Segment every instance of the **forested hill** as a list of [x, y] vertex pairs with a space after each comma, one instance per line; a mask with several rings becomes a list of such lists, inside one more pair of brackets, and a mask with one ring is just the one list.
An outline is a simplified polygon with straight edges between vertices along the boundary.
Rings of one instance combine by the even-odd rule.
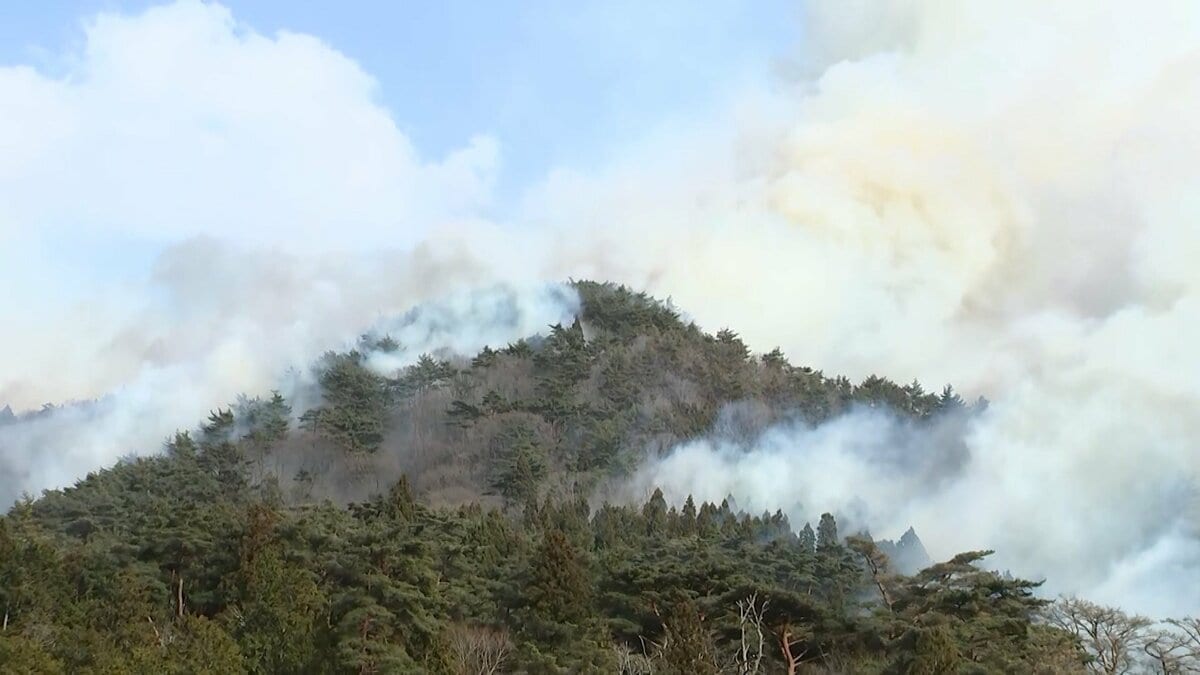
[[[465, 360], [428, 355], [396, 372], [380, 374], [371, 357], [403, 349], [388, 336], [365, 336], [356, 351], [327, 354], [316, 367], [320, 391], [246, 398], [213, 413], [198, 429], [173, 436], [160, 456], [127, 461], [13, 508], [0, 522], [0, 671], [18, 673], [481, 673], [1072, 672], [1082, 668], [1082, 653], [1066, 632], [1036, 620], [1046, 604], [1032, 595], [1036, 584], [986, 571], [986, 552], [967, 552], [906, 577], [927, 561], [913, 532], [894, 544], [841, 532], [830, 513], [811, 523], [791, 523], [783, 513], [747, 514], [729, 502], [668, 504], [657, 491], [638, 503], [597, 504], [596, 496], [640, 465], [683, 441], [709, 434], [748, 439], [778, 420], [819, 423], [856, 405], [886, 407], [916, 426], [973, 412], [948, 387], [938, 395], [873, 376], [858, 384], [789, 363], [779, 351], [753, 356], [733, 331], [706, 334], [660, 302], [612, 285], [576, 282], [583, 308], [575, 322]], [[317, 403], [296, 411], [298, 399]]]

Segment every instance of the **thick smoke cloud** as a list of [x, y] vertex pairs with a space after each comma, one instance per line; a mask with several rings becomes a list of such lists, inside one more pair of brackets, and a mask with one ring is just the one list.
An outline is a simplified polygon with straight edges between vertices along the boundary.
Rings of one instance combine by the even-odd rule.
[[990, 565], [1036, 579], [1046, 579], [1048, 593], [1077, 593], [1167, 616], [1193, 610], [1200, 598], [1182, 579], [1194, 574], [1200, 561], [1200, 538], [1195, 528], [1195, 484], [1184, 477], [1131, 480], [1138, 472], [1119, 473], [1109, 479], [1110, 501], [1098, 500], [1095, 482], [1103, 472], [1087, 469], [1082, 458], [1054, 457], [1052, 450], [1013, 451], [1007, 439], [995, 437], [996, 413], [992, 408], [974, 417], [958, 416], [921, 424], [899, 420], [885, 410], [859, 409], [814, 428], [801, 423], [779, 424], [750, 439], [717, 434], [678, 446], [663, 459], [646, 464], [614, 497], [641, 501], [657, 486], [677, 505], [689, 495], [715, 503], [732, 494], [740, 507], [755, 513], [782, 509], [794, 523], [815, 522], [824, 511], [834, 512], [844, 533], [867, 530], [876, 536], [897, 536], [913, 524], [932, 555], [946, 558], [965, 549], [997, 549]]
[[[501, 345], [544, 330], [548, 325], [571, 321], [579, 309], [574, 289], [561, 285], [462, 285], [455, 278], [471, 278], [451, 262], [427, 255], [358, 257], [349, 263], [230, 251], [205, 242], [195, 242], [166, 255], [155, 277], [161, 302], [147, 310], [93, 356], [98, 366], [92, 382], [120, 382], [103, 396], [0, 420], [0, 504], [8, 505], [20, 495], [63, 486], [122, 457], [157, 453], [170, 433], [194, 428], [212, 409], [232, 403], [239, 394], [259, 395], [275, 388], [285, 395], [297, 416], [320, 401], [310, 367], [325, 350], [356, 348], [361, 334], [393, 337], [400, 346], [391, 352], [367, 352], [368, 364], [388, 375], [415, 362], [424, 353], [470, 357], [485, 345]], [[409, 275], [391, 272], [398, 265], [407, 267]]]
[[[388, 312], [473, 284], [589, 276], [623, 281], [672, 299], [707, 328], [734, 327], [758, 350], [781, 345], [793, 360], [854, 377], [879, 374], [986, 395], [993, 405], [965, 431], [957, 471], [947, 475], [887, 463], [876, 436], [906, 446], [916, 441], [874, 417], [851, 416], [819, 431], [780, 428], [736, 453], [717, 442], [686, 448], [645, 475], [701, 494], [726, 491], [730, 474], [752, 483], [765, 463], [794, 478], [803, 509], [840, 508], [878, 533], [912, 523], [936, 554], [977, 547], [998, 548], [997, 564], [1138, 610], [1159, 613], [1195, 611], [1199, 548], [1200, 432], [1200, 273], [1192, 263], [1200, 253], [1200, 122], [1200, 5], [1180, 0], [1135, 7], [1115, 0], [950, 2], [806, 2], [807, 41], [780, 64], [781, 80], [772, 91], [744, 91], [728, 106], [613, 151], [614, 163], [594, 169], [559, 168], [529, 190], [517, 215], [484, 223], [496, 148], [483, 140], [440, 162], [421, 161], [371, 99], [369, 78], [326, 45], [299, 35], [265, 38], [236, 25], [220, 7], [186, 2], [139, 17], [99, 24], [89, 36], [82, 77], [53, 80], [25, 68], [0, 69], [0, 101], [34, 110], [29, 124], [0, 124], [0, 137], [49, 139], [79, 154], [107, 137], [81, 121], [122, 101], [129, 85], [144, 110], [249, 96], [258, 106], [228, 106], [191, 117], [135, 148], [170, 150], [116, 167], [85, 163], [62, 184], [49, 170], [54, 154], [36, 145], [2, 158], [1, 262], [19, 262], [26, 229], [49, 223], [130, 221], [132, 232], [212, 233], [227, 239], [304, 248], [284, 265], [225, 264], [243, 254], [223, 243], [166, 253], [151, 284], [124, 290], [75, 312], [24, 305], [0, 359], [0, 398], [28, 408], [46, 400], [92, 397], [137, 381], [145, 366], [182, 368], [233, 393], [335, 338], [326, 329], [353, 330]], [[288, 134], [289, 104], [312, 95], [251, 86], [228, 94], [178, 95], [176, 76], [214, 84], [244, 63], [286, 63], [290, 48], [316, 60], [310, 71], [340, 103]], [[819, 505], [802, 488], [813, 479], [802, 467], [822, 453], [865, 484]], [[332, 161], [293, 163], [307, 172], [274, 171], [271, 158], [291, 166], [285, 147], [346, 129], [356, 130], [348, 151], [320, 146]], [[112, 45], [158, 45], [189, 56], [182, 71], [145, 70]], [[401, 248], [427, 236], [430, 243], [407, 253], [315, 255], [304, 238], [371, 249], [394, 235]], [[142, 202], [91, 176], [121, 175], [120, 186], [171, 177], [177, 165], [206, 170], [179, 182], [147, 183], [165, 199]], [[243, 163], [239, 151], [252, 158], [238, 185], [198, 180]], [[719, 467], [710, 484], [678, 478], [694, 463]], [[253, 82], [298, 83], [262, 65]], [[243, 116], [273, 127], [264, 148]], [[192, 264], [192, 286], [163, 281]], [[762, 484], [785, 507], [798, 498]], [[311, 204], [329, 181], [329, 202]], [[55, 200], [78, 189], [85, 199]]]
[[922, 512], [938, 491], [960, 479], [966, 452], [964, 437], [966, 413], [956, 413], [927, 424], [899, 421], [887, 410], [863, 407], [814, 428], [798, 421], [777, 425], [753, 435], [741, 429], [729, 434], [720, 422], [710, 437], [682, 444], [661, 461], [644, 466], [624, 488], [642, 500], [658, 487], [671, 502], [680, 503], [688, 496], [715, 503], [732, 494], [740, 508], [753, 513], [783, 509], [799, 525], [808, 520], [814, 527], [823, 512], [834, 512], [847, 534], [866, 528], [878, 535], [900, 534], [907, 528], [913, 515]]
[[[1200, 205], [1193, 186], [1200, 184], [1200, 51], [1200, 8], [1193, 3], [1160, 3], [1152, 11], [1113, 2], [999, 3], [887, 3], [895, 33], [871, 31], [865, 3], [809, 3], [812, 31], [823, 31], [801, 60], [815, 75], [800, 75], [788, 93], [742, 101], [729, 116], [733, 127], [714, 120], [708, 149], [667, 137], [651, 140], [658, 162], [633, 161], [596, 175], [560, 174], [537, 197], [542, 222], [618, 223], [595, 239], [600, 250], [636, 240], [631, 255], [575, 259], [600, 274], [612, 268], [689, 308], [704, 326], [734, 326], [759, 350], [780, 343], [793, 360], [857, 378], [873, 373], [986, 395], [994, 403], [966, 437], [968, 454], [959, 477], [936, 486], [903, 473], [883, 482], [886, 465], [845, 439], [842, 470], [867, 482], [833, 504], [862, 499], [861, 513], [902, 514], [938, 553], [977, 547], [998, 548], [998, 563], [1102, 600], [1156, 613], [1194, 611], [1200, 600], [1192, 580], [1200, 571], [1198, 544], [1200, 358], [1192, 347], [1200, 336], [1200, 274], [1186, 262], [1200, 252]], [[694, 446], [655, 470], [655, 479], [673, 483], [699, 458], [722, 467], [704, 476], [749, 475], [770, 458], [804, 486], [803, 461], [833, 441], [780, 431], [737, 460], [716, 446], [708, 458]], [[786, 505], [796, 498], [764, 482], [761, 489]], [[688, 489], [719, 494], [729, 486], [723, 477], [710, 490], [685, 479]], [[590, 203], [618, 203], [616, 212], [583, 210]]]

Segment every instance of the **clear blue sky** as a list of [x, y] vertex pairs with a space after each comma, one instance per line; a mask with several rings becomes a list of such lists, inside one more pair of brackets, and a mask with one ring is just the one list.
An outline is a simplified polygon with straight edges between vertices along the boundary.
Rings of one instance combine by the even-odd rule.
[[[268, 36], [282, 29], [316, 36], [357, 62], [380, 83], [380, 98], [424, 156], [439, 156], [477, 133], [491, 134], [501, 142], [503, 162], [498, 191], [503, 200], [556, 164], [583, 168], [603, 159], [606, 152], [650, 129], [709, 104], [731, 88], [770, 74], [770, 62], [795, 43], [799, 30], [794, 1], [683, 0], [579, 2], [492, 0], [384, 1], [225, 0], [237, 20]], [[53, 0], [46, 2], [10, 2], [0, 9], [0, 65], [29, 64], [52, 73], [56, 57], [83, 43], [82, 22], [101, 11], [136, 13], [155, 3], [144, 0]]]

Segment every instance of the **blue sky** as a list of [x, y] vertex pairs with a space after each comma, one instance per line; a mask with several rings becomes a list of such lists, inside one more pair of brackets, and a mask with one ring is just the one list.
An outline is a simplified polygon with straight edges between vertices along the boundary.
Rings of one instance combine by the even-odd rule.
[[[442, 156], [478, 133], [493, 135], [501, 143], [502, 165], [498, 180], [499, 199], [511, 198], [553, 166], [590, 167], [650, 131], [714, 105], [737, 88], [757, 85], [772, 75], [771, 61], [789, 51], [798, 39], [799, 21], [795, 3], [787, 0], [742, 2], [735, 0], [638, 2], [629, 0], [603, 2], [497, 1], [394, 2], [357, 0], [342, 2], [297, 2], [289, 0], [227, 0], [224, 4], [239, 22], [266, 36], [282, 30], [311, 34], [352, 59], [379, 82], [378, 96], [423, 156]], [[62, 68], [62, 56], [82, 48], [84, 23], [99, 12], [137, 13], [157, 3], [140, 0], [65, 0], [45, 3], [7, 3], [0, 25], [0, 65], [28, 64], [50, 74]]]

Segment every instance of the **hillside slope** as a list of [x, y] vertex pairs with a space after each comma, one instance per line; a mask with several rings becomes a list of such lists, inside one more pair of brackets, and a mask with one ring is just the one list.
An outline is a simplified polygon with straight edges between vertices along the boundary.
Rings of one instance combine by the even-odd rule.
[[[314, 402], [301, 411], [279, 394], [241, 400], [213, 414], [198, 430], [176, 434], [159, 457], [131, 460], [16, 507], [0, 521], [0, 666], [12, 672], [169, 672], [344, 673], [405, 672], [784, 672], [791, 663], [818, 672], [1068, 672], [1080, 662], [1064, 633], [1034, 621], [1044, 602], [1032, 596], [1036, 583], [994, 575], [976, 565], [988, 552], [966, 553], [917, 573], [925, 551], [911, 531], [896, 544], [840, 535], [833, 514], [799, 527], [780, 512], [748, 515], [730, 502], [668, 504], [660, 491], [634, 502], [600, 503], [631, 471], [686, 440], [709, 434], [748, 440], [778, 420], [818, 423], [858, 405], [886, 408], [915, 426], [972, 414], [949, 387], [940, 396], [874, 376], [859, 384], [791, 364], [777, 351], [755, 357], [730, 330], [707, 335], [663, 303], [612, 285], [576, 282], [582, 308], [575, 322], [468, 359], [424, 355], [412, 366], [380, 373], [377, 356], [402, 349], [389, 336], [365, 336], [355, 351], [327, 354], [316, 367], [318, 389], [296, 398]], [[885, 550], [896, 554], [903, 576], [891, 570]]]

